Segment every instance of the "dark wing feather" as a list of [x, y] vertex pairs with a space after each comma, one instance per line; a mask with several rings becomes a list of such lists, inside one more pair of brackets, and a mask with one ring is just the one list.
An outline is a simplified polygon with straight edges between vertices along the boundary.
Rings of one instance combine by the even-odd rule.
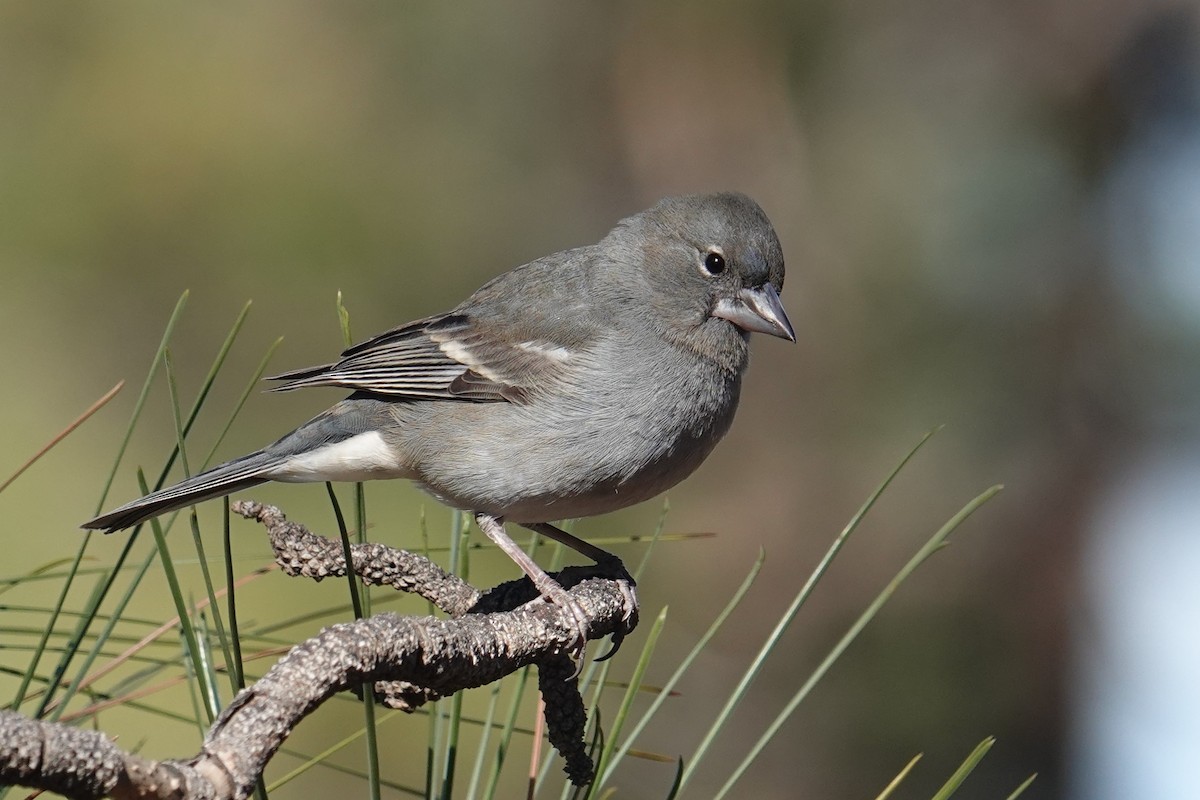
[[521, 326], [482, 326], [468, 313], [452, 313], [413, 322], [386, 332], [347, 349], [337, 363], [302, 369], [267, 379], [287, 381], [272, 391], [285, 391], [314, 386], [334, 386], [402, 398], [521, 402], [540, 385], [555, 379], [565, 369], [566, 348], [533, 336]]

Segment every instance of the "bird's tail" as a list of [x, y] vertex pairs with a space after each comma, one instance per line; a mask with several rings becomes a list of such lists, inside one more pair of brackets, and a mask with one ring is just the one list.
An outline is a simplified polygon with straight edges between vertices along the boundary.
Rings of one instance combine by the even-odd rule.
[[81, 527], [88, 529], [100, 529], [111, 532], [131, 527], [159, 515], [209, 499], [224, 496], [236, 491], [263, 483], [269, 479], [263, 474], [279, 464], [279, 458], [260, 451], [220, 465], [191, 477], [177, 484], [152, 493], [84, 523]]

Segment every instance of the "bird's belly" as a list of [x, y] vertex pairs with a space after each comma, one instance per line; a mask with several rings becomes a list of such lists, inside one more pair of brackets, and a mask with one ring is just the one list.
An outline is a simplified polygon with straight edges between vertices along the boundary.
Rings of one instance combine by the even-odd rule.
[[490, 412], [490, 425], [447, 431], [462, 459], [424, 470], [418, 483], [450, 506], [504, 517], [514, 522], [543, 522], [608, 513], [655, 497], [690, 475], [704, 460], [729, 427], [736, 404], [736, 387], [715, 405], [696, 409], [696, 402], [672, 402], [635, 411], [605, 408], [571, 418], [537, 418], [532, 409], [492, 404], [479, 410]]
[[674, 453], [647, 464], [641, 469], [628, 475], [602, 477], [602, 472], [573, 473], [568, 469], [522, 469], [499, 475], [479, 460], [471, 482], [419, 480], [420, 486], [448, 505], [466, 510], [486, 512], [518, 523], [543, 522], [603, 514], [642, 502], [658, 495], [677, 484], [693, 472], [707, 454], [707, 448], [703, 453]]

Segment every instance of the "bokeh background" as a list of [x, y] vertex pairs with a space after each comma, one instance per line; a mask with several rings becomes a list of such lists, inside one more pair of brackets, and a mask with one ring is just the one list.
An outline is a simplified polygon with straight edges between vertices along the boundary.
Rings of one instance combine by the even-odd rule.
[[[997, 481], [1008, 487], [903, 588], [743, 779], [738, 797], [873, 797], [914, 753], [926, 754], [902, 796], [926, 797], [984, 735], [999, 741], [961, 797], [1000, 798], [1035, 770], [1034, 798], [1197, 798], [1200, 524], [1200, 63], [1195, 4], [1147, 0], [754, 2], [354, 4], [11, 3], [0, 5], [0, 229], [1, 479], [120, 378], [131, 382], [119, 398], [0, 495], [7, 575], [75, 553], [78, 522], [91, 515], [163, 327], [181, 292], [191, 292], [172, 350], [184, 399], [192, 397], [242, 303], [253, 298], [251, 315], [192, 440], [204, 454], [271, 340], [286, 337], [272, 364], [278, 371], [325, 360], [341, 348], [334, 298], [342, 291], [357, 338], [453, 305], [494, 273], [555, 250], [596, 240], [618, 219], [672, 193], [737, 188], [757, 198], [777, 226], [790, 269], [784, 296], [800, 342], [758, 339], [735, 429], [698, 474], [670, 494], [669, 531], [716, 531], [717, 538], [661, 545], [642, 584], [644, 619], [669, 604], [669, 623], [651, 679], [664, 680], [765, 547], [768, 561], [751, 596], [638, 747], [671, 755], [690, 751], [730, 685], [834, 535], [920, 434], [945, 425], [851, 541], [759, 680], [693, 788], [718, 781], [898, 565], [964, 501]], [[266, 443], [336, 399], [336, 390], [252, 397], [217, 454], [226, 459]], [[412, 546], [422, 508], [433, 531], [449, 529], [449, 514], [410, 487], [383, 483], [367, 491], [377, 537]], [[134, 497], [136, 464], [155, 472], [175, 439], [167, 392], [160, 378], [107, 505]], [[114, 711], [99, 724], [158, 757], [194, 751], [197, 731]], [[246, 591], [256, 619], [337, 600], [344, 586], [295, 587], [276, 573]], [[398, 780], [421, 774], [425, 722], [388, 721], [385, 757]], [[322, 488], [285, 486], [253, 493], [326, 530], [332, 521]], [[347, 704], [301, 726], [295, 742], [315, 752], [345, 734], [362, 716]], [[578, 525], [592, 536], [648, 532], [662, 507], [655, 503]], [[622, 798], [664, 797], [672, 768], [646, 761], [619, 778]], [[248, 572], [269, 557], [259, 529], [239, 524], [238, 566]], [[512, 576], [502, 554], [480, 553], [471, 568], [480, 583]], [[360, 789], [318, 769], [292, 797]], [[148, 615], [171, 613], [152, 581], [135, 606]], [[24, 668], [29, 638], [9, 635], [4, 665]], [[219, 547], [216, 503], [201, 511], [211, 551]], [[114, 536], [93, 543], [96, 559], [111, 559], [121, 542]]]

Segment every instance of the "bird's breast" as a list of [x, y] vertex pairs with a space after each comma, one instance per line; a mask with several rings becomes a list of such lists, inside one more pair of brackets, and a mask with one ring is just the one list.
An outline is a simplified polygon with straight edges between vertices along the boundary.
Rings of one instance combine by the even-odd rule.
[[518, 522], [540, 522], [601, 514], [647, 500], [674, 486], [701, 464], [730, 426], [737, 404], [741, 373], [730, 373], [674, 352], [672, 360], [639, 361], [636, 357], [599, 363], [571, 385], [535, 395], [527, 404], [494, 403], [466, 406], [456, 403], [454, 413], [443, 403], [424, 404], [425, 426], [437, 439], [425, 443], [419, 470], [421, 485], [445, 502], [467, 510], [488, 512]]

